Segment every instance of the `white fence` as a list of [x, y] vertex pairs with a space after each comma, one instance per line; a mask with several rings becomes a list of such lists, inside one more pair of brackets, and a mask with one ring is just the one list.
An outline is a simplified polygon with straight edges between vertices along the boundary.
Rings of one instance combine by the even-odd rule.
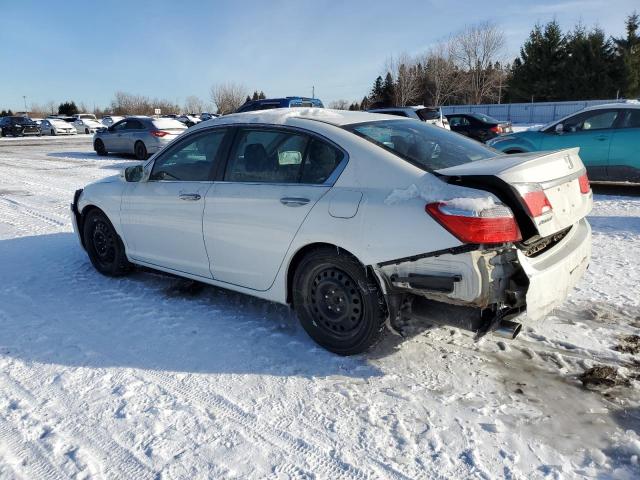
[[591, 100], [585, 101], [548, 102], [532, 103], [494, 104], [472, 105], [461, 105], [443, 106], [442, 109], [445, 115], [457, 113], [482, 113], [502, 121], [509, 121], [515, 124], [520, 123], [528, 124], [547, 123], [571, 114], [587, 107], [607, 103], [623, 102], [625, 100]]

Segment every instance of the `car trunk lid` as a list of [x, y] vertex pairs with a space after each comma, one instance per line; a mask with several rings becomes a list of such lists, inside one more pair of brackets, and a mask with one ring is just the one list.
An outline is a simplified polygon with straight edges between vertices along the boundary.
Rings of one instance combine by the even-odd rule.
[[545, 237], [559, 232], [576, 223], [590, 212], [592, 205], [592, 194], [590, 188], [584, 192], [586, 170], [579, 156], [579, 148], [558, 151], [503, 155], [436, 171], [450, 183], [486, 190], [495, 194], [513, 210], [525, 239], [536, 236]]

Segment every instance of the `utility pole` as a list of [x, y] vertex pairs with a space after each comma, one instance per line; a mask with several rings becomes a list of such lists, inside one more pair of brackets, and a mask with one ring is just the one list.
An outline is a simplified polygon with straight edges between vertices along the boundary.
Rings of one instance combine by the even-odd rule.
[[315, 86], [312, 86], [312, 99], [315, 98]]
[[24, 106], [25, 110], [25, 114], [29, 113], [27, 111], [26, 97], [27, 96], [23, 95]]

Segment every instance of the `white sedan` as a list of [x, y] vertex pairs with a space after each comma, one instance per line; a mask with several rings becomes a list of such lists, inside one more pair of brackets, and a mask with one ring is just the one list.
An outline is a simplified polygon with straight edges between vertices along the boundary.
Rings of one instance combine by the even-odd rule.
[[61, 119], [53, 118], [48, 118], [41, 121], [40, 127], [43, 135], [70, 135], [77, 134], [77, 131], [74, 125]]
[[105, 275], [123, 275], [140, 265], [292, 306], [310, 337], [337, 354], [356, 354], [373, 345], [387, 328], [401, 334], [407, 318], [468, 329], [480, 336], [490, 332], [514, 339], [524, 322], [536, 322], [562, 302], [584, 273], [590, 261], [591, 231], [586, 217], [592, 206], [592, 192], [577, 149], [521, 155], [503, 155], [467, 138], [421, 122], [378, 114], [299, 108], [236, 114], [200, 123], [142, 164], [128, 168], [119, 176], [108, 177], [77, 191], [72, 204], [74, 226], [93, 266]]
[[95, 120], [87, 118], [77, 118], [73, 123], [73, 125], [76, 129], [78, 133], [91, 134], [95, 133], [98, 129], [106, 128], [105, 125]]

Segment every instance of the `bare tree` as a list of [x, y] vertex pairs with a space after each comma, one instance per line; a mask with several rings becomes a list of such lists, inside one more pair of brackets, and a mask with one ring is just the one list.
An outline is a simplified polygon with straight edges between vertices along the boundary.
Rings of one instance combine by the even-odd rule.
[[420, 75], [415, 60], [405, 53], [403, 53], [396, 58], [390, 57], [386, 63], [385, 70], [391, 73], [394, 79], [394, 95], [395, 93], [394, 104], [397, 106], [406, 106], [416, 101], [420, 95]]
[[185, 113], [201, 113], [207, 110], [206, 102], [197, 96], [192, 95], [187, 97], [185, 101], [184, 108]]
[[424, 86], [431, 99], [431, 103], [436, 106], [440, 106], [445, 104], [461, 91], [462, 87], [461, 82], [461, 73], [455, 63], [453, 55], [453, 42], [449, 40], [440, 43], [428, 51], [420, 60], [424, 68]]
[[348, 110], [351, 104], [349, 101], [342, 99], [338, 99], [340, 100], [336, 100], [332, 101], [329, 105], [329, 108], [339, 110]]
[[57, 103], [52, 100], [48, 102], [47, 102], [44, 108], [46, 109], [47, 113], [47, 115], [52, 114], [56, 114], [58, 106]]
[[210, 90], [210, 98], [217, 108], [219, 113], [224, 115], [236, 111], [245, 101], [247, 94], [246, 88], [242, 85], [230, 82], [229, 83], [213, 85]]
[[459, 67], [465, 71], [465, 89], [468, 95], [470, 103], [478, 104], [485, 100], [494, 99], [500, 79], [494, 66], [502, 61], [505, 47], [505, 38], [503, 32], [494, 24], [485, 22], [467, 27], [453, 38], [453, 55]]
[[179, 112], [180, 108], [177, 104], [165, 99], [151, 99], [145, 96], [131, 94], [123, 92], [116, 92], [114, 100], [111, 103], [111, 113], [115, 115], [130, 115], [134, 114], [143, 115], [153, 115], [156, 108], [160, 109], [164, 113], [175, 113]]

